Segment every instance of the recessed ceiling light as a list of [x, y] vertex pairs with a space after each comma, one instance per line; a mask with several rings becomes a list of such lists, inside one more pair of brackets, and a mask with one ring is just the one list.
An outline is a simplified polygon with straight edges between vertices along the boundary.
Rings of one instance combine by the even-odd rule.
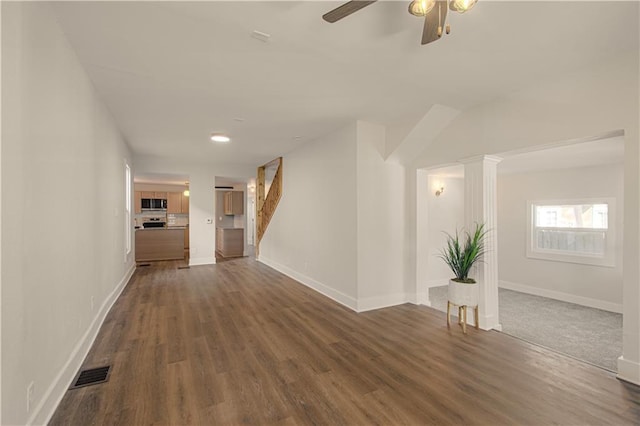
[[211, 140], [215, 142], [226, 143], [226, 142], [230, 142], [230, 138], [227, 136], [223, 134], [216, 133], [211, 135]]

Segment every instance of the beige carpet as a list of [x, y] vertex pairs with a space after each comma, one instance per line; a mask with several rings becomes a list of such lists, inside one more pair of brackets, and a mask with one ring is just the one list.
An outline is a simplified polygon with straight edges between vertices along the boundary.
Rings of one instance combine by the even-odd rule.
[[[622, 315], [610, 312], [547, 298], [499, 288], [500, 320], [504, 333], [559, 352], [615, 372], [617, 368], [617, 359], [622, 353]], [[447, 286], [431, 288], [429, 294], [433, 308], [446, 312], [447, 294]]]

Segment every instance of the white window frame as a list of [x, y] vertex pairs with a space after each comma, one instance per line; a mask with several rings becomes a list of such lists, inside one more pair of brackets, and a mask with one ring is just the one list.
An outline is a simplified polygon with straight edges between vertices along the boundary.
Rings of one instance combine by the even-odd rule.
[[[537, 200], [531, 200], [527, 201], [527, 212], [526, 257], [536, 259], [610, 267], [616, 267], [616, 261], [615, 251], [616, 247], [616, 207], [615, 198], [607, 198], [573, 199]], [[578, 205], [581, 204], [607, 204], [607, 210], [608, 224], [605, 230], [605, 244], [604, 255], [580, 253], [574, 253], [567, 251], [537, 248], [535, 244], [536, 240], [535, 235], [536, 230], [535, 221], [535, 207], [541, 205]], [[578, 230], [587, 228], [556, 228], [559, 230]]]
[[131, 214], [132, 200], [132, 188], [131, 169], [125, 158], [124, 164], [125, 166], [125, 216], [124, 220], [125, 228], [125, 253], [124, 258], [125, 264], [128, 260], [130, 254], [132, 250], [132, 218]]

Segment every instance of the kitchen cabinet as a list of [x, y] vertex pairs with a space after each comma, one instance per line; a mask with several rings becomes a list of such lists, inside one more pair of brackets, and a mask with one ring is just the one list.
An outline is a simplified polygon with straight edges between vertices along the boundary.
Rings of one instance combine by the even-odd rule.
[[139, 214], [142, 212], [141, 207], [142, 192], [140, 191], [135, 191], [134, 194], [134, 212], [135, 214]]
[[184, 230], [184, 257], [185, 259], [189, 259], [189, 229], [187, 226]]
[[136, 249], [135, 258], [137, 262], [145, 261], [168, 260], [175, 260], [184, 259], [184, 229], [178, 229], [149, 228], [151, 229], [139, 229], [135, 231], [135, 245]]
[[167, 192], [167, 213], [175, 213], [173, 214], [188, 213], [189, 211], [189, 198], [181, 192]]
[[178, 192], [169, 192], [167, 196], [167, 213], [182, 213], [182, 193]]
[[223, 257], [239, 257], [243, 256], [244, 246], [244, 228], [216, 228], [216, 252]]
[[182, 194], [181, 203], [181, 207], [182, 213], [189, 213], [189, 196], [184, 196], [186, 195]]
[[162, 192], [146, 191], [142, 191], [141, 194], [141, 198], [158, 199], [167, 199], [167, 192]]
[[224, 215], [240, 215], [244, 214], [244, 191], [229, 191], [224, 193]]

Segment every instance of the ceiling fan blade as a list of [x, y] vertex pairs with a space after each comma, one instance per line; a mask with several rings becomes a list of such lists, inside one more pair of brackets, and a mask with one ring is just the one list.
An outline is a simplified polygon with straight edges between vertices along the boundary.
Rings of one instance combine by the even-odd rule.
[[425, 17], [425, 21], [423, 31], [421, 44], [424, 45], [439, 39], [442, 33], [438, 34], [438, 28], [440, 25], [441, 31], [445, 26], [445, 24], [448, 7], [446, 1], [437, 1], [435, 6], [433, 8]]
[[367, 1], [353, 0], [338, 7], [323, 15], [322, 18], [329, 23], [333, 23], [363, 8], [373, 3], [378, 0]]

